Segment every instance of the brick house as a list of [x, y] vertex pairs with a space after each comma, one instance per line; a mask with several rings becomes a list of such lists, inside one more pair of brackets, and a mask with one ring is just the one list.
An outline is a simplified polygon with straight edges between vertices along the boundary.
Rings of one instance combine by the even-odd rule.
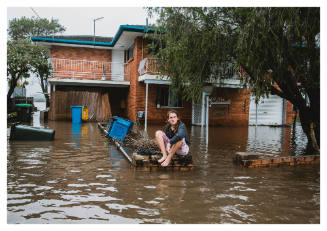
[[51, 97], [49, 119], [54, 120], [71, 120], [71, 105], [88, 105], [90, 118], [96, 121], [105, 121], [114, 114], [136, 121], [138, 112], [144, 112], [144, 120], [148, 123], [163, 123], [167, 111], [172, 108], [180, 112], [183, 121], [190, 124], [203, 125], [209, 122], [210, 125], [233, 125], [246, 126], [255, 124], [272, 125], [279, 125], [290, 124], [292, 120], [292, 105], [279, 97], [273, 96], [256, 105], [249, 89], [242, 88], [237, 74], [233, 72], [230, 77], [219, 82], [211, 82], [209, 86], [204, 88], [201, 101], [197, 103], [171, 98], [170, 82], [168, 77], [162, 77], [156, 67], [156, 60], [148, 56], [147, 40], [144, 34], [154, 32], [151, 28], [144, 26], [121, 25], [118, 31], [114, 37], [70, 36], [32, 37], [31, 40], [49, 48], [50, 52], [50, 60], [53, 66], [53, 76], [49, 80]]

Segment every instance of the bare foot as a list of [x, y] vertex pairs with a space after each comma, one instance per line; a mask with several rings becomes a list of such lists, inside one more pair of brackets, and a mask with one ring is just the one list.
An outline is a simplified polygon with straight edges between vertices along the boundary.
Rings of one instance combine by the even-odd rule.
[[160, 163], [162, 163], [165, 159], [166, 161], [167, 156], [163, 156], [162, 158], [157, 161]]
[[165, 167], [169, 165], [171, 158], [167, 157], [163, 163], [162, 162], [161, 166]]

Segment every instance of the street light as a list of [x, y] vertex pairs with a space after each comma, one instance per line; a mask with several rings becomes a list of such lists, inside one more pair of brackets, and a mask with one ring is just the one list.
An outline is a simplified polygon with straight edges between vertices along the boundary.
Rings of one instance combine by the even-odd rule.
[[93, 41], [95, 44], [95, 22], [98, 20], [100, 20], [104, 18], [105, 17], [101, 17], [99, 18], [93, 19], [94, 23], [94, 36]]

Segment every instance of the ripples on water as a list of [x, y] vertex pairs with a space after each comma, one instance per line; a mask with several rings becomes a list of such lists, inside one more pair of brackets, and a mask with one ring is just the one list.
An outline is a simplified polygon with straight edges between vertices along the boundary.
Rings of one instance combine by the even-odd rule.
[[[320, 179], [319, 166], [308, 166], [254, 169], [244, 169], [233, 165], [231, 159], [235, 151], [249, 151], [266, 152], [276, 155], [301, 154], [306, 142], [300, 130], [293, 141], [291, 128], [250, 127], [241, 128], [210, 127], [208, 131], [199, 127], [190, 127], [191, 149], [197, 168], [192, 172], [135, 172], [114, 146], [106, 141], [98, 129], [96, 123], [89, 123], [74, 127], [70, 122], [50, 122], [44, 126], [56, 129], [55, 142], [8, 142], [8, 197], [7, 201], [8, 223], [319, 223]], [[159, 126], [149, 126], [149, 135], [153, 134]]]

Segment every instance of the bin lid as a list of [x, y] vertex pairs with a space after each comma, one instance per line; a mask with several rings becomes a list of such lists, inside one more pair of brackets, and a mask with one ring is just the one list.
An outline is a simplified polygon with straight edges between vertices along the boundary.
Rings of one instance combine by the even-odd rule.
[[83, 108], [83, 106], [70, 106], [70, 108]]
[[34, 105], [30, 104], [14, 104], [18, 107], [31, 107]]
[[124, 125], [128, 127], [130, 126], [132, 122], [128, 120], [122, 119], [124, 118], [116, 117], [116, 122], [117, 122]]

